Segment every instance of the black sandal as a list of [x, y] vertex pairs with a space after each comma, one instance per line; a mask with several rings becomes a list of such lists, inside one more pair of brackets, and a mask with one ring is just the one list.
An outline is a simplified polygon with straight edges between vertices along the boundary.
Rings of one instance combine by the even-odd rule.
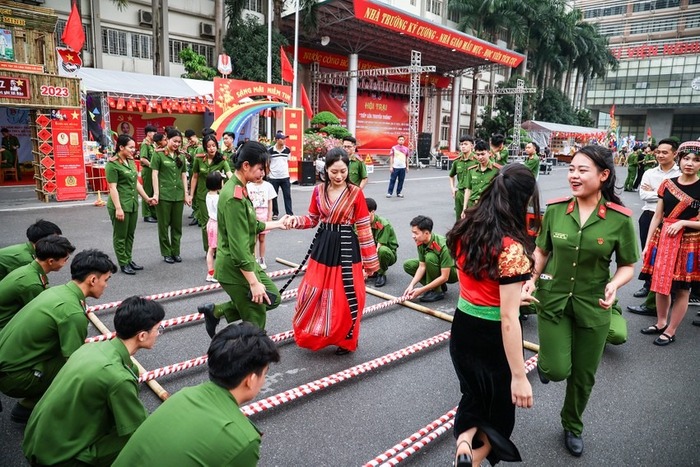
[[[653, 343], [658, 346], [665, 346], [675, 342], [675, 335], [671, 336], [665, 333], [662, 333], [659, 337], [655, 339]], [[662, 335], [663, 336], [667, 337], [664, 339], [662, 339]]]
[[644, 328], [640, 330], [641, 333], [647, 335], [652, 335], [663, 334], [667, 328], [668, 326], [669, 325], [663, 326], [665, 327], [659, 328], [655, 323], [654, 325]]
[[472, 453], [473, 453], [471, 444], [467, 440], [462, 440], [457, 446], [458, 449], [464, 442], [469, 446], [470, 453], [468, 454], [464, 453], [456, 455], [454, 463], [454, 467], [471, 467], [473, 463]]

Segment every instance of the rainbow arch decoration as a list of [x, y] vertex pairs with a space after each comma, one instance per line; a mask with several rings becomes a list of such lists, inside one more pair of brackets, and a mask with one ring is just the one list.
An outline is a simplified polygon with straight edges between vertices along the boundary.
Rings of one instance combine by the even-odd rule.
[[214, 121], [211, 127], [216, 133], [218, 138], [221, 138], [224, 132], [231, 132], [237, 135], [250, 118], [262, 111], [287, 106], [287, 104], [282, 102], [262, 101], [255, 101], [246, 103], [233, 105], [229, 108]]

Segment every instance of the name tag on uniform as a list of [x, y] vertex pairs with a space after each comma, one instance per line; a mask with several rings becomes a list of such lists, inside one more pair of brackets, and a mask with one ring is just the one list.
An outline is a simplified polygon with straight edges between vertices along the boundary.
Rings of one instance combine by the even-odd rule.
[[542, 280], [551, 280], [554, 278], [549, 274], [545, 274], [543, 273], [538, 277]]
[[552, 235], [553, 238], [566, 240], [567, 238], [568, 240], [568, 234], [564, 233], [557, 232], [553, 232]]

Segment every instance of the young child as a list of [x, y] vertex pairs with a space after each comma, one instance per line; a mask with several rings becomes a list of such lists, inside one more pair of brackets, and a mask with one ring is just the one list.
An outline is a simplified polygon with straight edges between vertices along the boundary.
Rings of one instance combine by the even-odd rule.
[[[248, 196], [256, 210], [256, 216], [258, 220], [269, 223], [272, 219], [272, 200], [278, 196], [272, 184], [262, 179], [262, 175], [254, 182], [249, 182], [247, 185]], [[263, 271], [267, 268], [264, 257], [265, 255], [265, 241], [267, 230], [258, 234], [257, 245], [258, 253], [257, 257]]]
[[218, 282], [214, 277], [214, 257], [217, 246], [217, 233], [218, 229], [217, 214], [217, 207], [219, 199], [219, 191], [221, 191], [223, 178], [221, 172], [215, 171], [208, 174], [206, 180], [206, 187], [208, 191], [206, 198], [206, 206], [209, 218], [206, 227], [209, 246], [206, 257], [207, 268], [208, 272], [206, 278], [206, 282]]

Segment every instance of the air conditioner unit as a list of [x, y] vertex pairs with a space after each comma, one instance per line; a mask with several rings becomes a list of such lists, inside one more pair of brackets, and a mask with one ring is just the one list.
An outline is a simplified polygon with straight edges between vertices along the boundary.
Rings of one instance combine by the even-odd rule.
[[145, 10], [138, 10], [139, 20], [139, 24], [143, 26], [152, 26], [153, 24], [153, 15], [151, 11]]
[[215, 29], [213, 24], [201, 22], [200, 25], [200, 36], [203, 37], [215, 37]]

